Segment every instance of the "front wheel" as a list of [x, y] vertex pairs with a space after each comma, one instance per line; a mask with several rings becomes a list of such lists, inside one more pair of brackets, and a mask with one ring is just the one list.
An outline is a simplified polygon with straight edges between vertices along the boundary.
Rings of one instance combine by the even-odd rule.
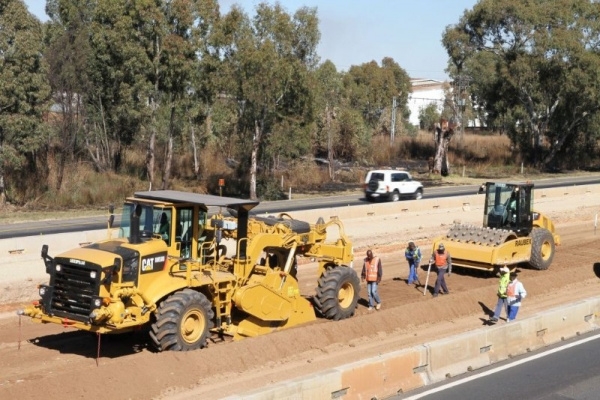
[[546, 229], [540, 228], [536, 228], [531, 231], [532, 243], [531, 255], [529, 263], [531, 267], [540, 270], [544, 270], [548, 269], [552, 262], [555, 250], [554, 238], [551, 232]]
[[210, 302], [204, 294], [190, 289], [186, 289], [172, 295], [160, 304], [156, 317], [156, 322], [152, 324], [150, 334], [153, 341], [158, 350], [188, 351], [206, 347], [210, 329], [213, 325], [212, 319], [214, 315]]
[[315, 307], [318, 313], [322, 316], [329, 319], [338, 320], [344, 319], [353, 316], [359, 299], [360, 283], [358, 276], [354, 270], [345, 266], [341, 266], [327, 269], [318, 281], [318, 285], [314, 299]]
[[420, 188], [416, 190], [413, 196], [413, 197], [415, 200], [419, 200], [423, 198], [423, 190], [424, 189]]

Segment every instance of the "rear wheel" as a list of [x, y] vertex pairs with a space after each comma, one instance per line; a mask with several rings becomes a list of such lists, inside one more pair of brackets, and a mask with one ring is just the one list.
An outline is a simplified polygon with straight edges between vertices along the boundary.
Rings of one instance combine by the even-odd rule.
[[160, 304], [157, 312], [156, 321], [151, 327], [150, 335], [154, 343], [159, 350], [187, 351], [206, 347], [210, 329], [213, 325], [212, 320], [214, 314], [211, 308], [211, 304], [205, 295], [190, 289], [186, 289], [172, 295]]
[[328, 319], [339, 320], [353, 316], [358, 302], [360, 289], [360, 282], [358, 276], [354, 270], [348, 267], [342, 266], [328, 269], [321, 277], [318, 281], [318, 285], [314, 299], [315, 307], [320, 315]]
[[541, 228], [537, 228], [532, 230], [531, 236], [532, 242], [531, 257], [529, 263], [531, 267], [540, 270], [546, 270], [552, 262], [555, 250], [554, 238], [549, 230]]
[[391, 200], [395, 202], [400, 200], [400, 193], [396, 190], [392, 193], [391, 198]]

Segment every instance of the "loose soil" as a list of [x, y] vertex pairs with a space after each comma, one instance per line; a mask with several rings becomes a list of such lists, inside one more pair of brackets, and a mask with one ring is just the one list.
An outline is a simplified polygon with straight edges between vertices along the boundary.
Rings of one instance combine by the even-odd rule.
[[[456, 270], [447, 280], [451, 293], [435, 298], [405, 281], [408, 271], [402, 252], [407, 239], [416, 240], [427, 259], [432, 238], [449, 229], [445, 221], [454, 217], [420, 214], [411, 218], [382, 217], [347, 222], [346, 228], [361, 255], [368, 246], [381, 257], [384, 267], [384, 278], [380, 287], [382, 306], [381, 311], [367, 311], [364, 288], [355, 317], [336, 322], [321, 319], [305, 325], [259, 337], [236, 342], [211, 341], [207, 349], [185, 353], [173, 352], [156, 353], [151, 347], [144, 332], [102, 338], [100, 350], [95, 335], [53, 325], [35, 324], [25, 317], [21, 321], [14, 312], [21, 304], [3, 304], [0, 322], [0, 399], [66, 399], [208, 399], [225, 397], [354, 361], [482, 327], [496, 303], [497, 278], [481, 273]], [[556, 206], [556, 212], [547, 212], [556, 224], [563, 244], [557, 249], [553, 264], [548, 271], [522, 270], [520, 276], [528, 292], [519, 315], [522, 319], [544, 310], [598, 295], [599, 280], [594, 271], [600, 269], [600, 234], [596, 235], [592, 223], [597, 207], [583, 206], [580, 199], [569, 199]], [[316, 264], [302, 264], [299, 273], [301, 292], [311, 295], [314, 291]], [[425, 282], [426, 272], [419, 272], [421, 282]], [[480, 223], [479, 212], [472, 222]], [[358, 261], [353, 268], [359, 269]]]

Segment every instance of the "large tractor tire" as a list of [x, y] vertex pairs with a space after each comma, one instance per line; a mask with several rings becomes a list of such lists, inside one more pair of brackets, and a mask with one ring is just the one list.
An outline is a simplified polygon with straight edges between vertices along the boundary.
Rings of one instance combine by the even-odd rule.
[[531, 267], [540, 270], [544, 270], [548, 269], [552, 262], [555, 250], [554, 238], [549, 230], [541, 228], [534, 228], [531, 234], [532, 242], [531, 257], [529, 263]]
[[318, 281], [318, 285], [314, 299], [315, 307], [318, 313], [322, 316], [328, 319], [339, 320], [353, 316], [359, 299], [360, 291], [360, 282], [358, 276], [354, 270], [348, 267], [342, 266], [327, 269]]
[[214, 313], [211, 307], [211, 302], [201, 293], [190, 289], [186, 289], [172, 295], [160, 304], [157, 312], [156, 321], [151, 327], [150, 335], [155, 345], [159, 351], [171, 350], [176, 351], [188, 351], [206, 347], [208, 338], [213, 324], [212, 320]]

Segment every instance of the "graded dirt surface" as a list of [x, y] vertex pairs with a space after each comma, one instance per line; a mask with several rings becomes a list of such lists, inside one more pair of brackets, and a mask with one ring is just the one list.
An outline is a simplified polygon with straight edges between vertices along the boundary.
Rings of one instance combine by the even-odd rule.
[[[96, 357], [98, 350], [96, 336], [59, 326], [35, 324], [25, 317], [20, 322], [14, 311], [19, 305], [5, 303], [0, 321], [0, 399], [7, 399], [170, 399], [213, 399], [239, 394], [284, 380], [318, 372], [332, 367], [482, 327], [496, 303], [497, 277], [457, 270], [447, 280], [451, 293], [435, 298], [405, 281], [408, 270], [403, 252], [407, 239], [415, 240], [428, 259], [432, 239], [446, 230], [455, 219], [480, 225], [481, 211], [449, 210], [411, 215], [374, 217], [345, 222], [347, 232], [353, 239], [357, 254], [354, 268], [358, 271], [362, 264], [362, 255], [368, 246], [383, 259], [384, 278], [379, 289], [383, 308], [379, 311], [368, 311], [366, 307], [366, 289], [362, 286], [360, 302], [355, 317], [336, 322], [321, 319], [309, 324], [238, 342], [211, 342], [206, 349], [186, 353], [168, 352], [158, 353], [151, 349], [146, 334], [142, 332], [112, 337], [103, 336], [97, 366]], [[582, 197], [544, 202], [544, 212], [553, 219], [563, 242], [557, 249], [553, 263], [548, 271], [521, 269], [520, 278], [529, 293], [517, 318], [524, 318], [545, 310], [599, 295], [600, 281], [593, 271], [600, 266], [600, 233], [595, 234], [593, 223], [599, 207], [598, 200]], [[314, 292], [316, 265], [309, 262], [299, 267], [301, 291], [309, 295]], [[420, 281], [425, 284], [426, 271], [419, 270]], [[430, 287], [436, 276], [431, 273]]]

